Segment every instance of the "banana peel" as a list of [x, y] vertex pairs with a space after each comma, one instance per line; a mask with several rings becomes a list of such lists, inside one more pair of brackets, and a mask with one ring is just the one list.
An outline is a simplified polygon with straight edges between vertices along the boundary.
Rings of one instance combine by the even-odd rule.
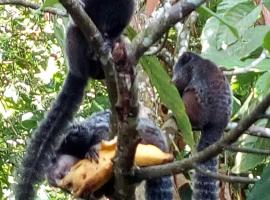
[[[116, 138], [110, 141], [102, 141], [101, 143], [98, 162], [92, 161], [88, 159], [81, 160], [72, 167], [70, 171], [60, 182], [58, 186], [64, 189], [71, 191], [75, 197], [82, 197], [82, 195], [94, 192], [101, 188], [105, 183], [109, 181], [113, 174], [113, 165], [112, 160], [115, 156], [117, 146], [117, 142]], [[138, 144], [135, 155], [135, 165], [143, 167], [144, 166], [149, 166], [163, 164], [169, 162], [173, 160], [173, 155], [168, 153], [164, 152], [154, 145], [150, 145]]]

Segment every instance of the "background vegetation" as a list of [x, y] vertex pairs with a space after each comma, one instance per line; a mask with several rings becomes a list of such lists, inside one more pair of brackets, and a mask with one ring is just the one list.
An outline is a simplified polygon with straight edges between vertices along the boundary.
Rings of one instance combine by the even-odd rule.
[[[0, 199], [8, 199], [12, 197], [10, 187], [13, 182], [13, 175], [14, 169], [22, 157], [27, 140], [46, 112], [59, 91], [65, 76], [67, 67], [63, 53], [64, 45], [63, 41], [67, 23], [67, 18], [20, 6], [8, 5], [1, 5], [0, 10], [0, 158]], [[186, 45], [187, 50], [196, 52], [213, 61], [223, 68], [230, 81], [234, 96], [234, 100], [232, 121], [236, 122], [251, 111], [254, 106], [269, 92], [270, 84], [270, 61], [269, 57], [270, 43], [270, 1], [264, 1], [264, 4], [251, 0], [214, 0], [198, 9], [196, 19], [191, 24], [187, 21], [183, 24], [188, 24], [185, 40], [188, 44], [183, 44], [179, 39], [184, 31], [180, 31], [177, 26], [169, 31], [167, 39], [164, 43], [164, 48], [171, 58], [177, 57], [179, 48]], [[222, 171], [253, 176], [259, 176], [263, 173], [263, 179], [257, 184], [241, 185], [223, 185], [223, 192], [229, 195], [231, 199], [270, 199], [270, 195], [268, 191], [270, 172], [268, 155], [257, 155], [242, 153], [226, 153], [222, 157]], [[170, 76], [172, 65], [164, 59], [161, 52], [151, 56], [144, 56], [140, 63], [150, 79], [161, 102], [174, 111], [179, 109], [173, 100], [169, 87], [166, 83]], [[86, 117], [92, 113], [109, 107], [108, 97], [103, 82], [91, 81], [88, 86], [84, 102], [81, 107], [77, 117]], [[248, 135], [244, 135], [239, 141], [239, 145], [250, 148], [270, 149], [270, 140]], [[54, 193], [45, 183], [39, 191], [39, 199], [63, 199], [63, 193]], [[131, 39], [139, 30], [136, 25], [145, 23], [134, 20], [127, 34]], [[143, 14], [148, 8], [146, 2], [142, 0], [137, 17]], [[269, 119], [261, 120], [255, 125], [265, 128], [269, 127]], [[194, 142], [192, 135], [184, 135], [184, 141], [191, 146]], [[186, 131], [190, 130], [190, 125], [186, 122]], [[49, 6], [53, 5], [54, 1], [46, 1]], [[187, 153], [180, 152], [185, 157]], [[180, 192], [183, 192], [179, 185]]]

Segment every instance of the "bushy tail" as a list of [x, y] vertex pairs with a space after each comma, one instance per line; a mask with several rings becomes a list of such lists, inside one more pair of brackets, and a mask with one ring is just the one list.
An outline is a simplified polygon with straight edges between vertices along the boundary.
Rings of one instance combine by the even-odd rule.
[[[148, 119], [149, 118], [140, 118], [138, 122], [138, 130], [140, 135], [142, 139], [142, 143], [155, 145], [165, 152], [169, 152], [170, 149], [166, 139], [166, 137], [162, 131], [157, 127], [153, 121]], [[145, 195], [147, 200], [172, 200], [173, 198], [173, 183], [172, 176], [165, 176], [160, 178], [152, 179], [148, 179], [146, 182], [146, 191]]]
[[15, 200], [30, 200], [34, 199], [35, 195], [35, 184], [39, 183], [44, 177], [44, 174], [48, 165], [49, 160], [57, 143], [62, 130], [72, 118], [74, 114], [78, 109], [83, 97], [85, 87], [87, 83], [87, 80], [82, 80], [74, 76], [69, 73], [66, 80], [60, 93], [48, 114], [46, 118], [42, 121], [37, 129], [34, 134], [28, 146], [22, 162], [17, 172], [18, 183], [15, 187]]
[[173, 189], [172, 176], [165, 176], [163, 177], [154, 179], [150, 179], [146, 181], [146, 199], [149, 200], [172, 200], [173, 198]]
[[[219, 182], [218, 180], [198, 172], [195, 172], [194, 177], [193, 192], [192, 199], [195, 200], [218, 200], [219, 198]], [[201, 138], [198, 145], [197, 149], [200, 151], [212, 144], [218, 140], [219, 140], [223, 132], [222, 130], [215, 128], [208, 128], [210, 129], [205, 129], [202, 131]], [[217, 169], [218, 157], [214, 157], [204, 162], [198, 163], [197, 162], [198, 167], [209, 170], [213, 173], [217, 173]]]

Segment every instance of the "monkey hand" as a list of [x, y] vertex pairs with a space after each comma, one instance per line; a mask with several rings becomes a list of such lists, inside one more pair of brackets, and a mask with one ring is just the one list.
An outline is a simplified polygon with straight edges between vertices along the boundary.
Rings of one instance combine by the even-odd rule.
[[91, 146], [88, 151], [85, 155], [85, 157], [91, 161], [95, 161], [97, 164], [99, 161], [99, 156], [100, 144], [96, 144], [98, 145]]

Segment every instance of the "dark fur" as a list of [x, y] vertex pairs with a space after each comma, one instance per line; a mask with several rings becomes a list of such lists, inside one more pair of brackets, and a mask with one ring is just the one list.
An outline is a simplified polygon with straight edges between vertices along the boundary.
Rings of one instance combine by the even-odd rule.
[[[74, 160], [70, 159], [68, 156], [67, 159], [62, 159], [63, 155], [67, 155], [72, 156], [76, 158], [82, 158], [91, 151], [93, 150], [92, 147], [98, 143], [103, 139], [107, 140], [109, 135], [109, 126], [110, 112], [106, 111], [97, 113], [88, 118], [83, 122], [74, 124], [66, 130], [66, 135], [62, 142], [57, 151], [56, 159], [53, 160], [51, 165], [48, 171], [47, 176], [49, 181], [52, 185], [56, 185], [59, 180], [65, 176], [68, 171], [67, 168], [70, 168], [70, 163], [74, 165]], [[138, 130], [140, 135], [142, 139], [142, 143], [148, 144], [152, 144], [159, 147], [164, 151], [168, 152], [169, 148], [164, 135], [162, 133], [155, 125], [151, 120], [143, 118], [139, 120]], [[149, 200], [168, 200], [172, 199], [172, 181], [171, 177], [167, 176], [159, 178], [156, 179], [148, 180], [146, 184], [146, 198]], [[110, 183], [109, 187], [113, 189], [113, 183]], [[80, 149], [80, 152], [77, 150]], [[99, 191], [96, 193], [100, 193]]]
[[[71, 23], [67, 31], [66, 44], [66, 49], [69, 65], [69, 71], [62, 89], [51, 109], [48, 113], [35, 132], [31, 141], [27, 148], [24, 158], [18, 171], [18, 183], [15, 187], [15, 196], [16, 200], [26, 200], [34, 199], [35, 193], [34, 185], [40, 182], [43, 177], [52, 153], [57, 143], [62, 130], [73, 117], [74, 114], [78, 109], [81, 103], [88, 78], [100, 79], [104, 78], [104, 73], [101, 68], [101, 63], [93, 57], [94, 53], [93, 48], [89, 47], [82, 33], [76, 25]], [[108, 44], [113, 45], [114, 41], [118, 38], [123, 30], [129, 22], [133, 12], [134, 2], [133, 0], [116, 0], [112, 1], [106, 0], [82, 0], [82, 4], [88, 14], [92, 19], [95, 24]]]
[[[230, 86], [226, 78], [218, 67], [210, 61], [202, 58], [194, 53], [187, 52], [182, 55], [173, 70], [173, 80], [181, 95], [185, 105], [186, 111], [194, 128], [201, 130], [201, 137], [197, 148], [198, 152], [202, 150], [220, 139], [226, 126], [229, 121], [231, 113], [232, 101]], [[195, 173], [195, 177], [193, 191], [193, 200], [214, 200], [219, 199], [219, 188], [217, 180], [199, 173]], [[205, 162], [198, 163], [199, 166], [217, 173], [217, 156]]]

